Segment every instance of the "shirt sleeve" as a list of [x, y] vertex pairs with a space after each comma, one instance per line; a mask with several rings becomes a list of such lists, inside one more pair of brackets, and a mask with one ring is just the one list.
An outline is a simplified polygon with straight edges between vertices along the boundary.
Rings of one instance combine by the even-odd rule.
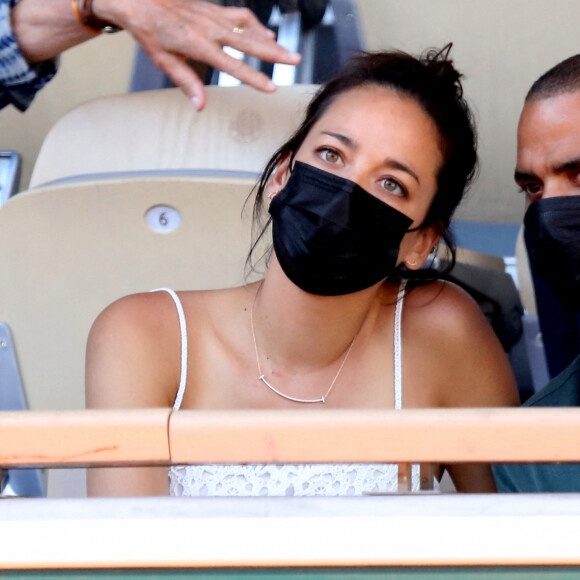
[[52, 79], [56, 72], [57, 68], [56, 60], [50, 60], [30, 65], [21, 54], [13, 34], [11, 23], [11, 10], [18, 0], [0, 0], [0, 109], [11, 103], [22, 112], [29, 106], [37, 92], [48, 82]]

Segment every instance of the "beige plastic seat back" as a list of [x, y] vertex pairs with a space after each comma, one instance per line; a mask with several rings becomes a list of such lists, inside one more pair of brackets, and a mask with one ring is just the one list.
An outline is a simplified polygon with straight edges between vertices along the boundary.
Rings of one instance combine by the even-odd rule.
[[124, 295], [166, 286], [179, 290], [227, 287], [244, 283], [245, 260], [250, 246], [251, 219], [242, 217], [242, 208], [254, 181], [242, 179], [147, 178], [139, 180], [116, 180], [67, 184], [20, 193], [0, 208], [0, 273], [0, 319], [11, 328], [26, 395], [31, 410], [80, 409], [84, 407], [84, 355], [86, 339], [93, 320], [106, 305]]
[[503, 259], [497, 256], [483, 253], [465, 248], [457, 248], [457, 263], [475, 266], [481, 268], [491, 270], [498, 272], [505, 272], [505, 265]]
[[168, 170], [229, 170], [259, 173], [274, 151], [297, 127], [303, 116], [304, 109], [317, 87], [313, 85], [295, 85], [279, 88], [275, 94], [264, 94], [246, 86], [228, 87], [207, 87], [207, 106], [199, 113], [179, 89], [168, 89], [101, 98], [82, 105], [68, 113], [51, 129], [44, 142], [34, 168], [30, 184], [31, 188], [73, 176], [93, 176], [104, 173]]

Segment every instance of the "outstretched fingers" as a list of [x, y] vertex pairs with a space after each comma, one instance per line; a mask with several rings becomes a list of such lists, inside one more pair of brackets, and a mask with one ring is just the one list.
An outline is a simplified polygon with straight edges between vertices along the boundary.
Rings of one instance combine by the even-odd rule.
[[114, 0], [98, 0], [98, 5], [109, 19], [127, 30], [143, 48], [155, 64], [173, 80], [201, 110], [205, 104], [205, 91], [202, 83], [193, 70], [184, 62], [188, 58], [211, 66], [227, 73], [257, 89], [269, 92], [275, 90], [275, 86], [267, 76], [224, 52], [223, 47], [229, 46], [244, 53], [267, 61], [293, 65], [300, 62], [300, 55], [290, 52], [275, 42], [273, 32], [263, 26], [252, 12], [245, 8], [234, 8], [218, 6], [202, 0]]

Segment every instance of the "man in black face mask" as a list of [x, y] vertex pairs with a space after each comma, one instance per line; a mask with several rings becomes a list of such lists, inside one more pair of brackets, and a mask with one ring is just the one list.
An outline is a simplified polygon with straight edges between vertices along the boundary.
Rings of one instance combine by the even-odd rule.
[[[555, 298], [561, 308], [568, 311], [576, 325], [580, 306], [580, 54], [562, 61], [538, 79], [527, 94], [518, 129], [518, 156], [515, 179], [527, 196], [528, 205], [524, 219], [525, 240], [532, 271], [536, 279], [536, 293], [543, 284]], [[515, 464], [494, 466], [494, 473], [499, 491], [530, 492], [580, 491], [580, 464]], [[580, 406], [580, 359], [577, 343], [567, 345], [573, 348], [576, 358], [544, 388], [528, 400], [523, 406]]]

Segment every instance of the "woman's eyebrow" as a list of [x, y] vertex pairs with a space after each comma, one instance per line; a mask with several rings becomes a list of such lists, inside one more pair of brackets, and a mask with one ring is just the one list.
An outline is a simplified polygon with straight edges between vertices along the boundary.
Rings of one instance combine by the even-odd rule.
[[420, 185], [420, 180], [417, 174], [408, 166], [401, 162], [391, 158], [386, 158], [383, 164], [387, 167], [399, 170], [404, 172], [408, 174]]
[[343, 134], [327, 131], [322, 131], [321, 133], [335, 138], [343, 144], [348, 147], [355, 150], [359, 148], [359, 146], [357, 142], [349, 137]]

